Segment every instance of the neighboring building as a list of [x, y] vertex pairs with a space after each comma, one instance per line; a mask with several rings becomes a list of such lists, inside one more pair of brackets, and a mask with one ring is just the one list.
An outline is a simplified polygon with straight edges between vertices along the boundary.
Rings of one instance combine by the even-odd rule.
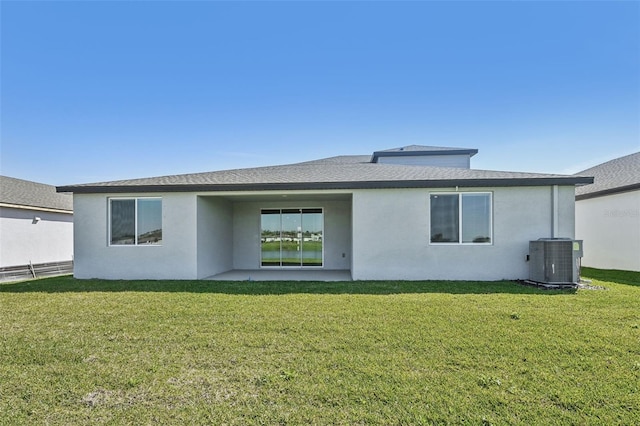
[[470, 158], [478, 152], [474, 149], [409, 146], [362, 156], [340, 156], [295, 164], [58, 187], [58, 191], [74, 193], [75, 221], [75, 277], [82, 278], [133, 279], [200, 279], [231, 271], [277, 270], [285, 274], [292, 270], [347, 271], [355, 280], [422, 279], [474, 280], [527, 279], [529, 241], [544, 237], [574, 237], [575, 186], [593, 182], [590, 177], [478, 170], [470, 170]]
[[609, 161], [579, 173], [581, 175], [594, 176], [595, 181], [593, 185], [576, 188], [576, 237], [585, 241], [583, 265], [596, 268], [640, 271], [640, 151], [633, 154]]
[[57, 193], [54, 186], [4, 176], [0, 176], [0, 268], [58, 262], [64, 262], [73, 260], [73, 197], [69, 194]]

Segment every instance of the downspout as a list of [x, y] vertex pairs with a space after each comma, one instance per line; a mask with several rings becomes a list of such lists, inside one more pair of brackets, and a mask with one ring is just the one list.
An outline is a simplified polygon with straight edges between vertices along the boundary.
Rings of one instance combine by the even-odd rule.
[[551, 238], [558, 238], [559, 236], [559, 190], [558, 185], [552, 185], [552, 209]]

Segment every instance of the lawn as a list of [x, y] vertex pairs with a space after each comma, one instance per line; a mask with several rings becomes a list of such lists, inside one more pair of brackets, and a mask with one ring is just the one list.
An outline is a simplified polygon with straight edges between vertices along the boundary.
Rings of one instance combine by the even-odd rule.
[[68, 276], [0, 286], [0, 424], [449, 424], [640, 424], [640, 273], [588, 270], [584, 274], [605, 290], [547, 291], [508, 282], [476, 282], [231, 283], [204, 281], [77, 281]]

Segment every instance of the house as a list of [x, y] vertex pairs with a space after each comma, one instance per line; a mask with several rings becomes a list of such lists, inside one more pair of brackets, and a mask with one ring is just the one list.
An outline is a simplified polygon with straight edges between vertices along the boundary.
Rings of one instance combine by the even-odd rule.
[[0, 279], [7, 279], [13, 276], [20, 277], [20, 270], [31, 275], [45, 265], [71, 262], [73, 258], [73, 197], [69, 194], [57, 193], [54, 186], [4, 176], [0, 176]]
[[256, 271], [279, 271], [282, 278], [290, 271], [341, 271], [354, 280], [421, 280], [425, 279], [488, 280], [528, 278], [528, 241], [544, 237], [574, 237], [575, 186], [592, 183], [591, 177], [478, 170], [469, 168], [475, 149], [410, 146], [363, 155], [339, 156], [294, 164], [96, 183], [59, 187], [58, 192], [73, 192], [75, 213], [75, 276], [81, 278], [136, 279], [201, 279], [240, 270], [245, 279]]
[[595, 177], [595, 181], [593, 185], [576, 188], [576, 237], [585, 241], [585, 251], [582, 264], [594, 268], [640, 271], [640, 151], [633, 154], [618, 158], [596, 166], [579, 173]]

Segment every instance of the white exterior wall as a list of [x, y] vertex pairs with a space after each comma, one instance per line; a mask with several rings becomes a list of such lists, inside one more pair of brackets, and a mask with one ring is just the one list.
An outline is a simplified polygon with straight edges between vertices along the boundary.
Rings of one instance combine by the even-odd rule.
[[559, 223], [557, 229], [559, 234], [555, 237], [566, 238], [575, 238], [575, 186], [561, 186], [558, 190], [559, 194], [558, 199], [559, 203], [558, 208], [558, 213]]
[[640, 190], [576, 201], [576, 238], [584, 240], [584, 255], [582, 265], [596, 268], [640, 271]]
[[[429, 193], [448, 190], [455, 193], [455, 188], [431, 189], [419, 189], [359, 190], [353, 192], [353, 250], [352, 277], [359, 280], [391, 280], [395, 279], [418, 280], [491, 280], [528, 278], [528, 264], [526, 260], [530, 240], [552, 236], [554, 211], [553, 187], [515, 187], [511, 188], [459, 188], [459, 192], [493, 192], [493, 243], [489, 245], [462, 245], [430, 244], [429, 217]], [[573, 195], [574, 187], [558, 187], [557, 229], [560, 237], [574, 238]]]
[[[218, 194], [174, 193], [160, 194], [74, 194], [74, 208], [76, 212], [74, 277], [84, 279], [92, 278], [115, 279], [193, 279], [204, 278], [233, 269], [260, 269], [260, 210], [264, 208], [309, 207], [322, 207], [324, 211], [324, 269], [349, 269], [351, 260], [351, 201], [297, 201], [285, 202], [229, 201]], [[108, 198], [113, 197], [146, 197], [162, 197], [163, 240], [161, 245], [121, 246], [109, 246], [108, 223]]]
[[[75, 278], [132, 279], [197, 279], [196, 231], [197, 211], [196, 196], [192, 193], [173, 193], [155, 194], [74, 194], [75, 229], [74, 236], [75, 250], [74, 274]], [[162, 197], [162, 215], [163, 237], [162, 245], [120, 246], [109, 246], [108, 225], [108, 200], [109, 196], [118, 197]]]
[[413, 165], [425, 166], [446, 167], [463, 168], [470, 169], [470, 156], [468, 153], [463, 155], [422, 155], [386, 156], [379, 156], [377, 162], [381, 164], [390, 164]]
[[218, 197], [197, 197], [197, 250], [198, 256], [197, 260], [198, 278], [204, 278], [233, 269], [233, 207], [231, 202]]
[[[456, 188], [428, 189], [386, 189], [354, 190], [350, 199], [343, 191], [334, 201], [316, 192], [306, 201], [298, 194], [298, 201], [279, 201], [283, 195], [274, 195], [274, 200], [257, 201], [263, 194], [240, 194], [199, 193], [131, 194], [112, 194], [118, 197], [162, 197], [163, 239], [161, 246], [108, 246], [108, 194], [74, 194], [75, 226], [75, 277], [80, 278], [132, 279], [194, 279], [206, 277], [232, 269], [260, 269], [260, 210], [270, 208], [303, 207], [322, 207], [324, 212], [324, 269], [351, 269], [353, 279], [393, 279], [424, 280], [429, 279], [476, 280], [522, 279], [528, 277], [528, 241], [551, 236], [556, 228], [558, 237], [574, 238], [574, 186], [558, 187], [555, 196], [553, 187], [548, 187], [458, 188], [462, 192], [493, 192], [493, 243], [489, 245], [457, 245], [429, 244], [429, 194], [433, 192], [455, 192]], [[588, 240], [584, 250], [590, 250]]]
[[260, 246], [261, 218], [260, 210], [274, 208], [306, 208], [323, 208], [324, 216], [324, 231], [323, 235], [324, 263], [323, 269], [341, 270], [350, 269], [351, 261], [351, 201], [326, 201], [303, 201], [281, 202], [272, 201], [262, 202], [234, 202], [233, 245], [233, 269], [259, 269], [261, 257]]
[[[3, 207], [0, 207], [0, 267], [14, 266], [52, 262], [69, 261], [73, 260], [73, 215], [71, 214]], [[34, 217], [40, 217], [39, 221], [34, 224]]]

